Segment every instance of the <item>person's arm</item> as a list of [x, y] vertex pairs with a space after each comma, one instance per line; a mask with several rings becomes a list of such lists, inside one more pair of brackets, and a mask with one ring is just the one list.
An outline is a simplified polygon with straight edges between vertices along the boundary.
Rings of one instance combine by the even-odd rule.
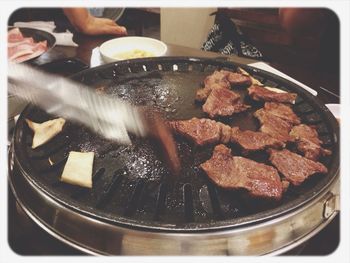
[[127, 31], [125, 27], [120, 26], [116, 24], [116, 22], [110, 19], [104, 18], [99, 18], [92, 16], [86, 8], [63, 8], [64, 13], [70, 22], [77, 31], [89, 35], [101, 35], [105, 34], [114, 35], [126, 35]]

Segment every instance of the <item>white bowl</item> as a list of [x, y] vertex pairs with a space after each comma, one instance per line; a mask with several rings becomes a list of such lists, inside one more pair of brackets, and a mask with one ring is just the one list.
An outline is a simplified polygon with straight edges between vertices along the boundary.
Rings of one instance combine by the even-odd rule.
[[[167, 45], [160, 41], [155, 39], [144, 37], [128, 36], [130, 37], [123, 37], [117, 38], [104, 42], [100, 47], [100, 53], [102, 57], [105, 62], [112, 62], [120, 60], [128, 59], [129, 58], [121, 57], [122, 53], [135, 51], [137, 50], [151, 53], [150, 57], [151, 56], [161, 56], [165, 54], [167, 50]], [[139, 56], [134, 58], [142, 57], [142, 55]]]

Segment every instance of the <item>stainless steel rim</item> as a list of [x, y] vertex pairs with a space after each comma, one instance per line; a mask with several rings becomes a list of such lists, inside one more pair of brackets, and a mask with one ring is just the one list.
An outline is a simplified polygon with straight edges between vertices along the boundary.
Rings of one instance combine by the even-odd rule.
[[[165, 233], [135, 230], [105, 223], [78, 213], [60, 204], [34, 187], [25, 177], [20, 175], [15, 177], [13, 171], [14, 157], [12, 152], [10, 160], [10, 168], [9, 181], [16, 198], [23, 209], [34, 222], [51, 235], [65, 243], [85, 253], [96, 255], [111, 255], [115, 254], [128, 255], [216, 255], [220, 254], [231, 255], [277, 255], [285, 252], [297, 246], [310, 238], [324, 228], [336, 216], [338, 208], [335, 208], [332, 214], [325, 219], [324, 215], [325, 203], [333, 194], [331, 189], [335, 183], [319, 195], [311, 202], [305, 206], [283, 216], [254, 225], [222, 231], [216, 231], [201, 233]], [[25, 188], [25, 199], [20, 188]], [[32, 198], [38, 202], [30, 202]]]

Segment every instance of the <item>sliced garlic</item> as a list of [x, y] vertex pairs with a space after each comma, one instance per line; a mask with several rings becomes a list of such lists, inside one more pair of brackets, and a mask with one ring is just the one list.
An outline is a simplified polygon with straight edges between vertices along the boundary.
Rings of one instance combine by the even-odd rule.
[[239, 67], [237, 69], [238, 73], [240, 73], [246, 76], [250, 76], [250, 74], [243, 69]]
[[262, 86], [264, 86], [260, 81], [256, 79], [251, 76], [250, 77], [253, 85]]
[[33, 149], [39, 146], [44, 144], [50, 140], [54, 137], [60, 132], [61, 132], [63, 127], [65, 123], [65, 119], [61, 118], [57, 118], [57, 119], [50, 120], [42, 123], [37, 123], [33, 122], [30, 120], [26, 119], [26, 121], [29, 127], [33, 130], [34, 134], [32, 143], [32, 147]]
[[61, 181], [63, 182], [88, 188], [92, 188], [92, 173], [94, 156], [94, 152], [80, 152], [70, 151], [69, 155], [66, 163], [61, 177]]
[[286, 91], [276, 88], [265, 86], [263, 87], [271, 91], [278, 93], [288, 93]]

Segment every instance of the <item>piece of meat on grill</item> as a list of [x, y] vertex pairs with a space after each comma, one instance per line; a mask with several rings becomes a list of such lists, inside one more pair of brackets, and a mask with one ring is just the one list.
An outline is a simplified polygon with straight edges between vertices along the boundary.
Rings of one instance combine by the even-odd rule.
[[210, 86], [213, 84], [218, 84], [223, 87], [228, 88], [230, 88], [230, 84], [227, 78], [229, 73], [228, 71], [220, 70], [221, 71], [216, 70], [210, 75], [206, 77], [204, 81], [204, 85], [205, 87]]
[[281, 150], [269, 149], [270, 157], [269, 159], [271, 162], [277, 169], [280, 173], [284, 175], [287, 180], [292, 184], [296, 186], [301, 184], [309, 177], [317, 173], [321, 173], [323, 174], [328, 172], [327, 168], [323, 164], [306, 158], [302, 156], [292, 152], [286, 149]]
[[264, 109], [265, 109], [270, 113], [292, 124], [296, 125], [301, 123], [300, 120], [300, 118], [295, 114], [290, 106], [282, 103], [268, 102], [267, 101], [264, 105]]
[[233, 88], [234, 87], [241, 87], [250, 86], [252, 83], [252, 81], [250, 77], [241, 73], [221, 70], [226, 73], [227, 73], [227, 79]]
[[289, 135], [289, 133], [293, 126], [293, 124], [274, 115], [265, 109], [258, 109], [254, 114], [254, 115], [259, 121], [261, 125], [260, 130], [261, 132], [265, 133], [278, 140], [284, 142], [293, 142], [294, 138], [293, 137]]
[[258, 101], [267, 101], [285, 103], [289, 103], [294, 104], [296, 99], [297, 95], [296, 93], [292, 93], [286, 92], [282, 90], [274, 88], [258, 86], [259, 85], [253, 85], [248, 88], [248, 92], [249, 96]]
[[197, 90], [195, 98], [196, 101], [205, 101], [210, 94], [212, 90], [219, 88], [224, 88], [228, 89], [230, 88], [230, 84], [228, 80], [227, 79], [227, 72], [223, 71], [214, 71], [214, 73], [206, 77], [204, 81], [204, 88]]
[[207, 175], [214, 183], [223, 188], [230, 189], [246, 189], [251, 196], [261, 198], [279, 200], [282, 196], [282, 184], [280, 178], [276, 169], [271, 166], [256, 162], [252, 160], [243, 157], [230, 155], [232, 150], [221, 144], [214, 148], [213, 157], [199, 166], [205, 171]]
[[230, 116], [236, 113], [246, 111], [251, 106], [243, 104], [240, 100], [240, 95], [228, 89], [224, 88], [220, 88], [212, 90], [205, 103], [202, 107], [203, 111], [205, 112], [212, 118], [220, 116]]
[[234, 87], [239, 87], [248, 86], [252, 84], [251, 76], [247, 76], [241, 73], [238, 73], [225, 70], [219, 70], [221, 71], [215, 70], [214, 73], [206, 77], [204, 81], [204, 88], [197, 90], [195, 99], [197, 100], [195, 101], [205, 101], [210, 94], [212, 90], [214, 90], [218, 88], [223, 88], [230, 89], [231, 85]]
[[249, 77], [251, 81], [251, 85], [263, 86], [263, 84], [258, 80], [253, 77], [246, 71], [239, 67], [237, 68], [237, 72], [244, 75], [245, 76]]
[[276, 148], [278, 149], [284, 147], [285, 145], [283, 142], [276, 139], [265, 133], [252, 131], [250, 130], [242, 131], [237, 127], [233, 127], [231, 131], [231, 142], [239, 144], [242, 148], [245, 153], [248, 153], [254, 151], [264, 150], [268, 148]]
[[299, 124], [301, 125], [294, 126], [291, 131], [290, 134], [292, 136], [296, 139], [297, 147], [297, 148], [306, 158], [317, 161], [321, 156], [326, 156], [331, 154], [331, 151], [323, 148], [321, 147], [322, 143], [322, 141], [318, 138], [318, 134], [316, 130], [314, 128], [304, 124]]
[[196, 144], [201, 146], [209, 144], [224, 143], [229, 143], [231, 136], [231, 127], [222, 123], [209, 119], [204, 118], [200, 119], [196, 118], [193, 118], [189, 120], [169, 121], [168, 123], [171, 128], [174, 132], [183, 136], [192, 141]]
[[196, 93], [195, 100], [199, 102], [205, 102], [212, 91], [213, 90], [223, 88], [225, 88], [216, 83], [209, 85], [203, 88], [197, 90]]
[[260, 109], [254, 113], [254, 116], [258, 118], [261, 124], [260, 131], [268, 134], [274, 138], [280, 140], [284, 142], [293, 142], [294, 138], [289, 134], [293, 126], [293, 125], [300, 124], [300, 118], [295, 114], [290, 106], [285, 104], [272, 102], [266, 102], [263, 109]]

